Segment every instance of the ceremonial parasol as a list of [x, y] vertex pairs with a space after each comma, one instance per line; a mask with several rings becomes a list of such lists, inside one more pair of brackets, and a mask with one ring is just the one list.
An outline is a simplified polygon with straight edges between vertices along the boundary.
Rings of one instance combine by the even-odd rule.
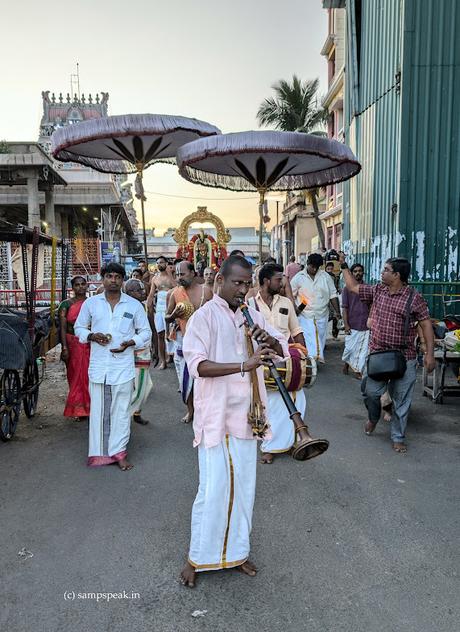
[[177, 152], [177, 162], [180, 174], [189, 181], [203, 185], [239, 191], [259, 191], [259, 257], [262, 262], [262, 240], [263, 214], [265, 195], [268, 190], [279, 191], [309, 189], [337, 183], [348, 179], [358, 173], [361, 167], [350, 148], [335, 140], [303, 133], [279, 131], [247, 131], [202, 138], [182, 146]]
[[151, 114], [127, 114], [90, 120], [56, 129], [51, 138], [53, 156], [58, 160], [64, 162], [78, 162], [98, 171], [115, 174], [137, 173], [136, 184], [136, 193], [141, 201], [144, 247], [146, 263], [148, 264], [147, 242], [146, 238], [144, 204], [145, 198], [142, 180], [144, 169], [156, 162], [174, 162], [176, 153], [180, 146], [201, 137], [220, 134], [220, 130], [216, 127], [200, 120], [178, 116]]

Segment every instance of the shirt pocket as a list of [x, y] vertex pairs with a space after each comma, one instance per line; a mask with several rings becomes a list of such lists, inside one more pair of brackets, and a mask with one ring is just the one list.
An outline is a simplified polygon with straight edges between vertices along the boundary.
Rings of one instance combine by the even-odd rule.
[[120, 333], [123, 334], [127, 334], [132, 331], [133, 325], [133, 318], [132, 316], [130, 317], [126, 315], [123, 315], [120, 320], [119, 329]]
[[277, 324], [276, 328], [284, 333], [284, 332], [289, 331], [289, 314], [284, 314], [280, 312], [278, 312], [276, 320], [277, 320]]

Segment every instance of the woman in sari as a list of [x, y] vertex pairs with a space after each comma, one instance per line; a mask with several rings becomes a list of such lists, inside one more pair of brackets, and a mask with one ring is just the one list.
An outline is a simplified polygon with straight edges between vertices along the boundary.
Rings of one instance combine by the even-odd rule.
[[82, 344], [74, 333], [74, 325], [84, 301], [86, 300], [87, 282], [82, 276], [76, 276], [71, 281], [74, 297], [61, 303], [58, 310], [59, 318], [62, 349], [61, 358], [66, 364], [69, 391], [64, 411], [64, 416], [73, 418], [77, 421], [84, 421], [89, 418], [90, 404], [88, 377], [88, 371], [90, 355], [90, 347], [88, 343]]

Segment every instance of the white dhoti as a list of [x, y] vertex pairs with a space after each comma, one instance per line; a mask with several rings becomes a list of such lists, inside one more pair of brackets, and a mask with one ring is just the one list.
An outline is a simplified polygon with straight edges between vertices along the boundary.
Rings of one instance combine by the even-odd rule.
[[104, 465], [119, 461], [125, 458], [127, 453], [127, 446], [130, 436], [130, 425], [131, 419], [130, 406], [133, 390], [134, 380], [130, 380], [122, 384], [110, 385], [89, 381], [89, 387], [91, 403], [90, 408], [88, 465], [93, 466]]
[[299, 317], [299, 323], [302, 328], [308, 352], [308, 355], [313, 357], [316, 359], [324, 359], [324, 351], [326, 340], [328, 321], [328, 316], [321, 318], [307, 318], [302, 313]]
[[[282, 397], [278, 391], [267, 391], [267, 414], [271, 430], [271, 438], [267, 440], [262, 441], [260, 448], [263, 453], [281, 453], [289, 451], [295, 442], [295, 435], [294, 426]], [[307, 403], [306, 395], [303, 388], [299, 391], [290, 393], [297, 409], [304, 419], [306, 413]]]
[[155, 314], [154, 320], [155, 322], [155, 328], [158, 334], [166, 330], [166, 325], [165, 316], [167, 309], [167, 298], [168, 290], [159, 290], [156, 297]]
[[358, 373], [363, 373], [368, 353], [370, 330], [361, 331], [352, 329], [350, 334], [345, 336], [345, 348], [341, 359], [350, 366], [352, 370]]
[[248, 559], [250, 547], [249, 538], [252, 525], [252, 517], [255, 494], [256, 478], [257, 442], [252, 439], [240, 439], [227, 435], [219, 445], [206, 449], [201, 443], [198, 448], [199, 468], [199, 489], [192, 509], [191, 534], [189, 561], [196, 571], [216, 570], [235, 567], [242, 564]]
[[134, 392], [132, 395], [130, 410], [130, 414], [139, 413], [142, 411], [142, 407], [149, 395], [153, 386], [152, 380], [150, 375], [151, 353], [150, 348], [144, 348], [146, 349], [135, 350], [135, 366], [136, 374], [134, 384]]
[[165, 312], [161, 312], [156, 311], [154, 315], [155, 329], [157, 333], [160, 333], [165, 332], [166, 328]]
[[193, 379], [188, 370], [186, 362], [183, 355], [182, 346], [182, 335], [178, 332], [177, 334], [175, 351], [174, 356], [175, 367], [178, 374], [179, 384], [181, 391], [183, 403], [186, 403], [193, 388]]
[[175, 351], [175, 341], [173, 340], [169, 340], [167, 337], [166, 340], [166, 353], [169, 355], [173, 355]]

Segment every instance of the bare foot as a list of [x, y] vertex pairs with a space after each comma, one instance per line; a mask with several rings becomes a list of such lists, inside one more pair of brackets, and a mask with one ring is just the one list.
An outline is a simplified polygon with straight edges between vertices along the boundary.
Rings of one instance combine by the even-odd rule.
[[371, 435], [375, 429], [376, 428], [376, 424], [370, 421], [367, 421], [365, 425], [364, 430], [366, 435]]
[[392, 417], [392, 413], [387, 411], [384, 411], [383, 414], [383, 420], [386, 422], [391, 422]]
[[133, 421], [139, 424], [143, 425], [147, 425], [149, 422], [149, 421], [141, 416], [141, 413], [134, 413], [133, 416]]
[[131, 465], [125, 458], [117, 462], [119, 467], [122, 471], [127, 471], [132, 469], [133, 467], [132, 463]]
[[270, 464], [272, 463], [274, 458], [273, 454], [269, 453], [263, 453], [261, 458], [261, 462], [265, 464]]
[[180, 582], [183, 586], [187, 586], [191, 588], [195, 588], [195, 577], [196, 573], [194, 567], [188, 562], [187, 562], [181, 572], [180, 578]]
[[392, 444], [393, 450], [398, 453], [404, 454], [407, 452], [407, 448], [405, 444], [404, 443], [396, 442]]
[[188, 411], [187, 414], [182, 418], [182, 422], [186, 424], [191, 422], [193, 419], [193, 415], [191, 415]]
[[257, 570], [256, 566], [250, 561], [248, 560], [241, 565], [235, 568], [241, 572], [252, 577], [256, 575], [257, 571]]
[[164, 361], [162, 361], [158, 367], [158, 370], [165, 370], [167, 367], [166, 362]]

